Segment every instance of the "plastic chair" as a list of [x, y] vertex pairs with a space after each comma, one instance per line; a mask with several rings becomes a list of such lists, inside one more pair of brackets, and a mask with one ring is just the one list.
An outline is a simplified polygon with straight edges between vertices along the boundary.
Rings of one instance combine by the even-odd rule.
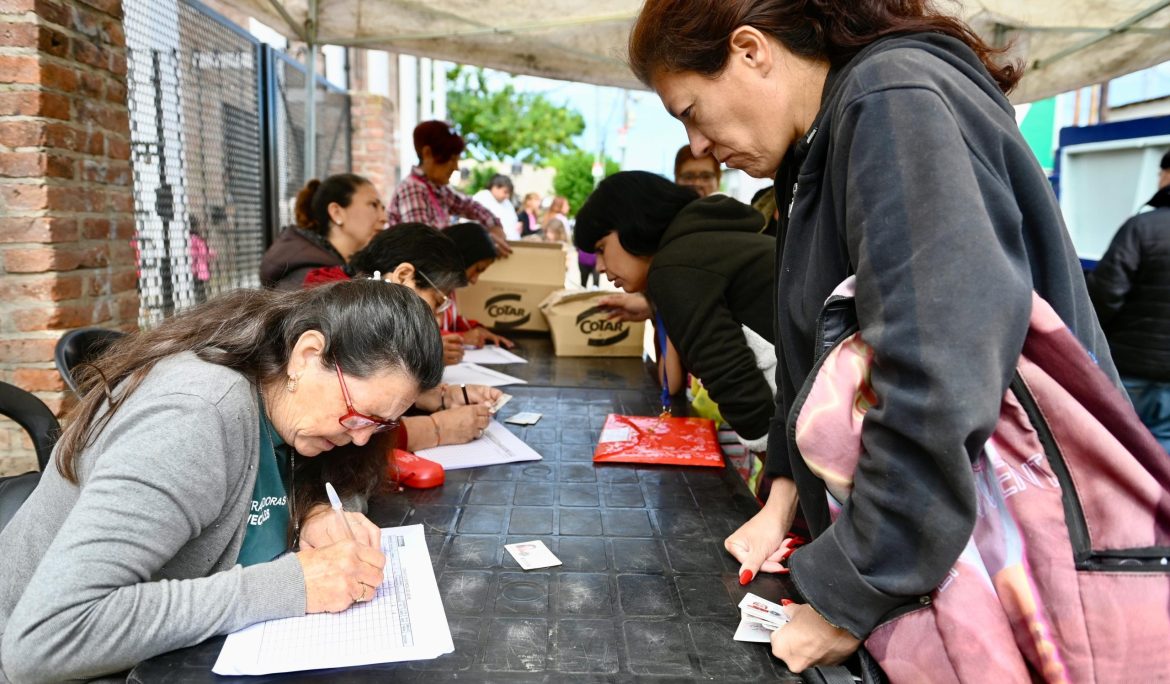
[[92, 361], [102, 353], [116, 340], [126, 335], [120, 331], [94, 327], [77, 329], [65, 333], [58, 341], [55, 348], [55, 359], [58, 370], [66, 384], [77, 394], [78, 390], [77, 383], [73, 376], [73, 371], [78, 365]]
[[22, 427], [32, 439], [35, 448], [39, 468], [43, 471], [48, 465], [52, 450], [60, 433], [60, 423], [47, 405], [34, 395], [14, 385], [0, 382], [0, 414], [11, 419]]
[[[22, 427], [32, 439], [35, 448], [39, 469], [43, 472], [48, 465], [53, 447], [60, 433], [60, 426], [52, 411], [36, 396], [11, 384], [0, 382], [0, 414], [11, 419]], [[0, 530], [4, 527], [35, 488], [42, 473], [34, 471], [15, 476], [0, 478]]]

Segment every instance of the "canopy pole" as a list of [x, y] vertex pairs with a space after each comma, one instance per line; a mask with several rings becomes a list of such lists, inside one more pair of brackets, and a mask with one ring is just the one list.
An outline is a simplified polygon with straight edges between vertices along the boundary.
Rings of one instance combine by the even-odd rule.
[[305, 115], [304, 138], [304, 179], [306, 183], [315, 177], [316, 163], [316, 92], [317, 46], [316, 42], [318, 9], [317, 0], [309, 0], [308, 7], [308, 16], [306, 20], [307, 70], [305, 89]]

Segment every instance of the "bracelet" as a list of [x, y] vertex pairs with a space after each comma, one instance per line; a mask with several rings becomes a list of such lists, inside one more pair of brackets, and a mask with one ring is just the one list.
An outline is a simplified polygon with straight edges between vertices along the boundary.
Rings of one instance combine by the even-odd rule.
[[441, 436], [440, 427], [438, 422], [433, 415], [428, 415], [434, 427], [436, 444], [435, 445], [436, 447], [441, 445]]
[[462, 393], [464, 399], [465, 405], [470, 405], [469, 395], [468, 394], [466, 384], [462, 384], [460, 385]]
[[445, 393], [448, 387], [447, 383], [444, 383], [439, 386], [440, 392], [440, 410], [446, 410], [446, 402]]

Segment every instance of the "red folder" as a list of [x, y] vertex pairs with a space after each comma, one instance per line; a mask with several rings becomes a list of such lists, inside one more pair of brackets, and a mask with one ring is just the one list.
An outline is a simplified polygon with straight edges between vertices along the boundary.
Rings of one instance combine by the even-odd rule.
[[612, 462], [671, 465], [721, 467], [723, 463], [723, 456], [718, 443], [715, 421], [701, 418], [627, 416], [611, 414], [606, 419], [599, 442], [594, 453], [594, 462]]

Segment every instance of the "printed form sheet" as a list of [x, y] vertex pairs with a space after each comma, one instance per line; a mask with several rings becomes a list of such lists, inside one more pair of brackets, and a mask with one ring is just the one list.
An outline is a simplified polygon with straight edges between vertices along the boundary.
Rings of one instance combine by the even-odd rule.
[[218, 675], [255, 675], [434, 658], [454, 650], [453, 644], [421, 525], [382, 529], [382, 549], [387, 556], [384, 578], [371, 601], [356, 604], [340, 614], [320, 613], [259, 623], [229, 635], [212, 670]]

